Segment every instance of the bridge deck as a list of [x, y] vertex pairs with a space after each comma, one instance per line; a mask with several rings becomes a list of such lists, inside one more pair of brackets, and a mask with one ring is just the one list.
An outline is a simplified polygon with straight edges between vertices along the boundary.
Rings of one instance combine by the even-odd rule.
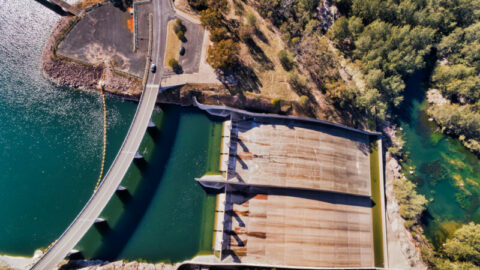
[[60, 0], [51, 0], [49, 1], [59, 6], [66, 11], [70, 12], [71, 13], [76, 16], [78, 16], [80, 13], [80, 11], [71, 5], [64, 1]]
[[155, 105], [158, 92], [158, 88], [146, 87], [141, 99], [135, 116], [129, 131], [123, 144], [117, 156], [106, 175], [102, 183], [74, 221], [54, 245], [47, 252], [31, 269], [54, 269], [59, 262], [73, 249], [83, 236], [94, 223], [95, 219], [99, 216], [110, 199], [112, 197], [127, 171], [142, 140]]
[[58, 265], [76, 245], [94, 223], [95, 219], [99, 216], [121, 182], [130, 165], [133, 160], [134, 156], [140, 145], [152, 114], [157, 98], [159, 88], [158, 88], [163, 72], [162, 65], [158, 63], [163, 63], [163, 53], [165, 49], [166, 32], [165, 29], [173, 11], [172, 5], [170, 1], [165, 1], [153, 0], [153, 13], [154, 17], [151, 36], [152, 44], [152, 62], [157, 64], [158, 68], [157, 72], [148, 78], [148, 82], [142, 93], [138, 107], [130, 128], [118, 154], [97, 190], [76, 218], [67, 229], [54, 244], [31, 268], [36, 270], [55, 269]]

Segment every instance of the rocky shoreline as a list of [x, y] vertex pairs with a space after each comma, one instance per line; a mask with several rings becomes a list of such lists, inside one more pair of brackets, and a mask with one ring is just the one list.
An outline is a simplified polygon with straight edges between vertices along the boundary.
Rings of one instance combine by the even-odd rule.
[[41, 67], [46, 78], [47, 78], [57, 85], [61, 86], [84, 89], [97, 89], [100, 80], [102, 79], [105, 91], [120, 96], [137, 99], [142, 90], [141, 80], [131, 77], [120, 75], [116, 72], [107, 64], [103, 63], [96, 65], [91, 65], [87, 63], [82, 63], [56, 54], [55, 50], [58, 43], [70, 29], [75, 22], [75, 17], [66, 16], [61, 18], [54, 28], [46, 44], [42, 54], [41, 63]]

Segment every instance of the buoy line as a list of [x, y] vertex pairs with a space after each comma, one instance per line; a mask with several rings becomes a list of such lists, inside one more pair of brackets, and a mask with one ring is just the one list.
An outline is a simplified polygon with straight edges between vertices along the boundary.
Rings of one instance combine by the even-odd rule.
[[98, 179], [95, 187], [94, 192], [96, 192], [101, 182], [103, 177], [105, 161], [106, 157], [107, 143], [107, 113], [105, 95], [103, 92], [103, 87], [101, 87], [100, 90], [103, 106], [103, 147], [101, 163], [100, 171]]

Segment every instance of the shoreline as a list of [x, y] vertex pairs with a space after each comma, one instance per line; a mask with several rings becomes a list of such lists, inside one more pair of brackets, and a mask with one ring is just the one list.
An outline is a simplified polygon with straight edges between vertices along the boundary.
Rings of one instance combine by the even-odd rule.
[[[8, 270], [17, 269], [21, 270], [22, 269], [26, 269], [33, 261], [36, 255], [32, 257], [20, 256], [5, 254], [0, 254], [0, 268], [3, 269], [2, 267], [6, 267], [5, 269]], [[36, 251], [35, 254], [38, 254], [38, 251]]]

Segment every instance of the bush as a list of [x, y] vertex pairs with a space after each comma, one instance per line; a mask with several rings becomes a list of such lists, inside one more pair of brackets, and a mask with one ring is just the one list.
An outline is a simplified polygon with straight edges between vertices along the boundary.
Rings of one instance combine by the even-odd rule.
[[292, 88], [298, 93], [302, 93], [305, 89], [307, 85], [307, 79], [302, 75], [298, 74], [298, 72], [296, 71], [292, 71], [289, 75], [288, 81]]
[[303, 108], [301, 109], [306, 109], [308, 106], [309, 100], [308, 96], [302, 95], [299, 99], [298, 104], [299, 102], [299, 105]]
[[256, 16], [252, 13], [249, 13], [247, 16], [246, 21], [247, 19], [247, 24], [252, 27], [256, 27], [257, 20]]
[[187, 29], [186, 28], [181, 19], [176, 19], [175, 23], [174, 28], [173, 27], [175, 33], [177, 33], [181, 31], [186, 32]]
[[290, 71], [293, 68], [294, 64], [291, 54], [289, 54], [289, 52], [285, 50], [280, 50], [277, 55], [277, 56], [283, 67], [286, 71]]
[[181, 68], [179, 63], [176, 59], [172, 58], [168, 61], [168, 63], [169, 67], [176, 72], [178, 72]]
[[185, 33], [182, 31], [180, 31], [176, 33], [177, 36], [179, 40], [184, 41], [185, 41]]
[[279, 108], [281, 104], [281, 99], [277, 98], [275, 98], [272, 100], [272, 104], [275, 108]]

